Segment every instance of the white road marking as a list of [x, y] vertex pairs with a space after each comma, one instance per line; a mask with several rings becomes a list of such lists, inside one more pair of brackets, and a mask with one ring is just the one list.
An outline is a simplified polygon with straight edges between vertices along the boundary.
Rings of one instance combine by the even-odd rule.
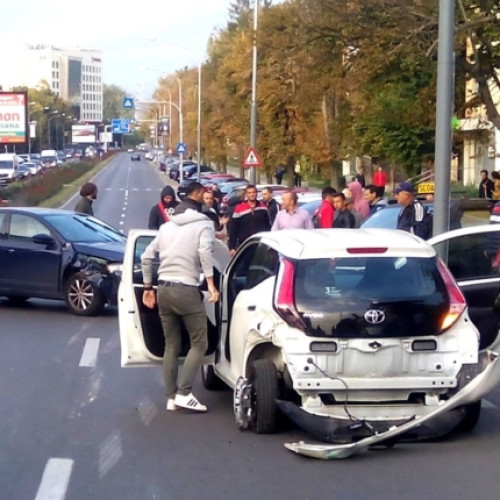
[[157, 407], [150, 397], [146, 396], [144, 399], [139, 402], [138, 407], [138, 411], [141, 419], [146, 426], [148, 426], [154, 418], [158, 411]]
[[124, 225], [124, 221], [119, 221], [119, 225]]
[[100, 340], [99, 338], [87, 338], [83, 352], [80, 360], [79, 367], [93, 367], [96, 365], [99, 346]]
[[65, 458], [50, 458], [47, 463], [44, 470], [41, 482], [36, 495], [35, 500], [64, 500], [68, 486], [74, 462], [73, 460]]
[[100, 446], [99, 453], [99, 478], [102, 478], [119, 461], [123, 454], [120, 434], [118, 431], [114, 431]]
[[498, 409], [498, 407], [496, 405], [485, 399], [482, 399], [481, 402], [481, 407], [484, 408], [491, 408]]

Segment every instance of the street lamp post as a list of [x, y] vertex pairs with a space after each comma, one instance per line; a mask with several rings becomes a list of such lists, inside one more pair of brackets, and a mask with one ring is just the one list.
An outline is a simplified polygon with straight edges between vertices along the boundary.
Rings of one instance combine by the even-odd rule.
[[[257, 64], [257, 46], [256, 42], [257, 34], [258, 6], [258, 0], [254, 0], [253, 29], [252, 67], [252, 83], [251, 104], [250, 127], [250, 147], [255, 149], [256, 143], [257, 108], [256, 99]], [[251, 167], [251, 184], [256, 184], [256, 167]]]
[[51, 149], [51, 139], [50, 128], [50, 124], [51, 120], [58, 117], [59, 116], [58, 111], [54, 111], [52, 115], [52, 116], [49, 117], [47, 121], [48, 121], [48, 135], [47, 133], [48, 141], [48, 149]]
[[[197, 136], [197, 162], [198, 166], [197, 170], [198, 180], [200, 177], [201, 153], [201, 60], [198, 64], [198, 113]], [[190, 48], [171, 42], [161, 40], [154, 38], [148, 38], [149, 42], [150, 41], [161, 43], [168, 45], [174, 46], [194, 53]], [[181, 88], [179, 79], [177, 79], [179, 84], [179, 96], [180, 94], [179, 102], [179, 106], [182, 107]], [[179, 167], [180, 175], [181, 181], [183, 172], [182, 167], [182, 154], [180, 154], [180, 169]]]
[[[31, 154], [31, 149], [32, 145], [31, 141], [32, 137], [36, 137], [36, 121], [34, 122], [34, 126], [35, 134], [31, 135], [31, 124], [33, 123], [31, 120], [32, 115], [39, 112], [45, 112], [51, 109], [47, 106], [44, 107], [31, 110], [28, 111], [28, 128], [29, 126], [28, 133], [28, 153]], [[37, 104], [36, 103], [36, 102], [30, 102], [29, 105]]]

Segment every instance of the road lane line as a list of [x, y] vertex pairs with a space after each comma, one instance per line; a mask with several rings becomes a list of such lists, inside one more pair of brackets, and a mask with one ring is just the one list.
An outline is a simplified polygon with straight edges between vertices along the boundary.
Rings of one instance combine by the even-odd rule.
[[100, 342], [100, 338], [87, 338], [84, 349], [81, 356], [79, 366], [82, 367], [95, 367], [97, 360], [97, 356]]
[[496, 409], [498, 408], [496, 405], [485, 399], [482, 399], [481, 402], [481, 407], [484, 408], [492, 408]]
[[98, 467], [99, 473], [99, 478], [101, 478], [115, 466], [121, 458], [123, 454], [120, 434], [118, 431], [114, 431], [109, 437], [104, 440], [100, 446], [99, 453], [99, 463]]
[[150, 397], [146, 396], [143, 400], [139, 401], [138, 408], [139, 415], [141, 419], [145, 426], [149, 426], [152, 421], [158, 412], [156, 405]]
[[35, 500], [64, 500], [68, 486], [74, 462], [73, 460], [65, 458], [50, 458], [45, 467], [39, 487], [36, 495]]

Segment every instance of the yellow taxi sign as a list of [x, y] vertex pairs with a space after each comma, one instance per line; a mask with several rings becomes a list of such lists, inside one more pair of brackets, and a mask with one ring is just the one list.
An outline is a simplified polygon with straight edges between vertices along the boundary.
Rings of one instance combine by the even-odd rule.
[[418, 184], [417, 189], [417, 194], [427, 194], [431, 193], [431, 194], [435, 192], [435, 186], [434, 182], [426, 182]]

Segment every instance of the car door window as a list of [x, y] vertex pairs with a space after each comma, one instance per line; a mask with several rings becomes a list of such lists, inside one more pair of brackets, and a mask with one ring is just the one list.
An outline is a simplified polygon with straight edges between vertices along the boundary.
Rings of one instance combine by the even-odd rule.
[[[143, 284], [143, 280], [141, 264], [141, 257], [147, 247], [151, 242], [155, 238], [152, 236], [141, 236], [137, 238], [135, 243], [134, 254], [134, 260], [133, 283], [141, 286]], [[159, 258], [157, 257], [153, 263], [153, 284], [156, 284], [157, 278], [157, 271], [159, 264]]]
[[33, 217], [22, 214], [12, 214], [9, 233], [9, 238], [18, 241], [25, 241], [30, 240], [34, 235], [45, 234], [50, 236], [50, 231], [45, 225]]
[[447, 264], [455, 279], [460, 280], [494, 277], [498, 277], [500, 265], [500, 231], [498, 232], [490, 232], [462, 235], [439, 243], [435, 245], [437, 253], [446, 257]]
[[245, 287], [247, 289], [253, 288], [266, 279], [277, 274], [279, 263], [279, 255], [277, 251], [262, 243], [259, 244], [250, 264], [248, 270]]

